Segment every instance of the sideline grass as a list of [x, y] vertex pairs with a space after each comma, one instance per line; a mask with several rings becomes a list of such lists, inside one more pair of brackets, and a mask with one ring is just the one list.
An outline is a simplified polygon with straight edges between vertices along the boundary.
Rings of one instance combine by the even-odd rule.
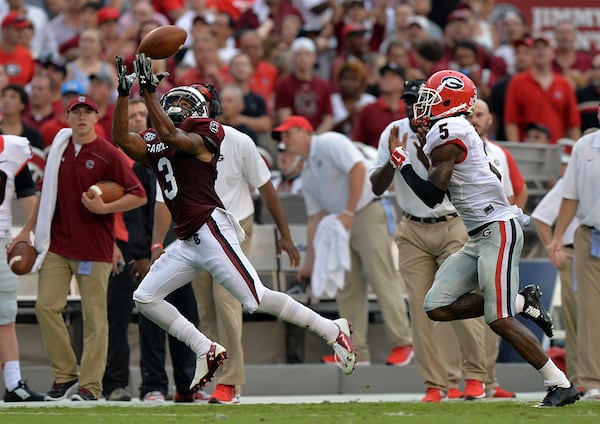
[[199, 424], [221, 422], [229, 424], [253, 424], [276, 423], [305, 424], [379, 424], [406, 422], [430, 424], [475, 423], [480, 424], [512, 424], [524, 422], [528, 424], [575, 423], [600, 423], [600, 402], [581, 402], [562, 408], [534, 408], [535, 402], [500, 401], [496, 402], [446, 402], [438, 404], [426, 404], [419, 402], [347, 403], [293, 404], [239, 405], [183, 405], [127, 407], [119, 406], [43, 407], [39, 408], [23, 407], [0, 408], [0, 424], [28, 424], [33, 423], [56, 424], [159, 424], [173, 424], [190, 423]]

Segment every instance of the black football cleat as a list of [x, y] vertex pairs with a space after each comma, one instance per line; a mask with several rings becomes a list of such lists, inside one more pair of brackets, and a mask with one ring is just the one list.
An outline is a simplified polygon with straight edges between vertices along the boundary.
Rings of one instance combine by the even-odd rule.
[[563, 388], [556, 386], [552, 386], [547, 389], [547, 394], [540, 404], [538, 404], [537, 407], [559, 407], [571, 404], [576, 402], [580, 397], [580, 393], [577, 388], [571, 382], [571, 386], [568, 388]]
[[523, 295], [525, 300], [523, 310], [521, 313], [522, 316], [533, 321], [543, 330], [547, 337], [552, 338], [554, 329], [552, 321], [550, 316], [543, 306], [540, 300], [542, 292], [539, 286], [535, 285], [527, 285], [518, 293]]

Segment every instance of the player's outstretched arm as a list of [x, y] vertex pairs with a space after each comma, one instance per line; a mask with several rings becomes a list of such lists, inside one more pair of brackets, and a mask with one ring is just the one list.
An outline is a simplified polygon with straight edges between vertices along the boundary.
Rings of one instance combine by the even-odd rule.
[[136, 133], [130, 133], [128, 128], [129, 124], [128, 107], [131, 87], [137, 73], [127, 74], [127, 68], [123, 63], [121, 56], [116, 56], [115, 61], [117, 70], [118, 84], [118, 96], [113, 114], [113, 120], [112, 137], [115, 143], [130, 157], [136, 161], [149, 166], [149, 160], [147, 156], [146, 142]]
[[438, 148], [433, 151], [431, 155], [431, 164], [429, 171], [428, 180], [423, 180], [418, 176], [410, 164], [402, 167], [400, 171], [405, 180], [414, 192], [428, 207], [433, 208], [443, 201], [449, 181], [453, 171], [455, 161], [464, 153], [459, 149], [453, 145], [449, 144]]
[[141, 136], [137, 133], [129, 132], [128, 125], [128, 97], [118, 96], [113, 115], [113, 121], [112, 136], [115, 143], [131, 158], [137, 162], [146, 165], [151, 165], [147, 153], [147, 145]]

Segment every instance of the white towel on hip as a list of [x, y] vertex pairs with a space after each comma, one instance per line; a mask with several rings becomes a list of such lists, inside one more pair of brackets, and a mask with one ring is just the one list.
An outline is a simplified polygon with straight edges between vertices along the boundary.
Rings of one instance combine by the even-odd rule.
[[51, 225], [55, 209], [58, 186], [58, 174], [63, 154], [67, 146], [72, 134], [72, 128], [63, 128], [58, 132], [53, 141], [49, 151], [45, 166], [44, 175], [43, 187], [40, 199], [40, 203], [35, 230], [35, 247], [38, 255], [32, 268], [32, 272], [38, 271], [42, 264], [47, 254], [50, 243]]
[[324, 296], [334, 298], [338, 290], [344, 289], [345, 279], [345, 273], [351, 269], [350, 250], [349, 243], [350, 237], [350, 233], [337, 218], [337, 215], [333, 214], [324, 217], [320, 222], [317, 228], [313, 242], [315, 257], [311, 279], [312, 296], [319, 297]]

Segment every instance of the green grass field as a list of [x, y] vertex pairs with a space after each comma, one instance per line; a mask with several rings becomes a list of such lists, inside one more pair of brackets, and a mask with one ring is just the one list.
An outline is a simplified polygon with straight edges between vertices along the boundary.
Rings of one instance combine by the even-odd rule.
[[33, 423], [56, 424], [88, 424], [105, 423], [141, 424], [220, 423], [235, 424], [274, 423], [308, 424], [349, 424], [394, 423], [405, 422], [429, 424], [473, 423], [510, 424], [521, 423], [534, 424], [569, 423], [576, 424], [600, 422], [600, 402], [582, 402], [562, 408], [534, 408], [535, 402], [506, 401], [494, 402], [445, 402], [438, 404], [427, 404], [415, 402], [357, 403], [281, 404], [243, 405], [215, 405], [115, 406], [93, 406], [83, 405], [76, 407], [0, 407], [0, 424], [26, 424]]

